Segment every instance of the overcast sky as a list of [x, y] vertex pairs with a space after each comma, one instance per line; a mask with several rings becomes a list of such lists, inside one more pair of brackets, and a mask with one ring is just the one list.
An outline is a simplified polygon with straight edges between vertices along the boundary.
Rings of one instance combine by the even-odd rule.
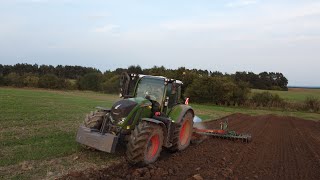
[[103, 71], [134, 64], [146, 68], [156, 65], [163, 65], [168, 68], [176, 68], [181, 66], [233, 73], [237, 71], [251, 71], [255, 72], [270, 71], [282, 72], [289, 80], [289, 85], [320, 86], [320, 1], [310, 0], [216, 0], [170, 1], [160, 0], [133, 0], [127, 1], [113, 0], [0, 0], [0, 64], [30, 63], [58, 65], [78, 65], [96, 67]]

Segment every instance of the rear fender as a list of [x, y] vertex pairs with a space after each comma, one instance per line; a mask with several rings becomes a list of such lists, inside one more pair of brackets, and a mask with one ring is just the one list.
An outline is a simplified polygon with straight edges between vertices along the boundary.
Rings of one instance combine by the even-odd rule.
[[174, 106], [171, 111], [170, 111], [168, 115], [171, 120], [176, 123], [180, 123], [181, 122], [183, 117], [187, 111], [191, 111], [191, 112], [193, 115], [194, 118], [194, 112], [191, 106], [190, 106], [183, 104], [179, 104], [175, 106]]

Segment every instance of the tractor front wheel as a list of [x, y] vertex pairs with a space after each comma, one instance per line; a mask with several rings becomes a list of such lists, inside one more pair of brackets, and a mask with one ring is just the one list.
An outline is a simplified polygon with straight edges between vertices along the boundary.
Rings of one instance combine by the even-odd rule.
[[84, 121], [85, 128], [86, 127], [93, 129], [100, 129], [100, 128], [102, 124], [103, 120], [107, 114], [106, 112], [100, 111], [94, 111], [96, 112], [91, 112], [89, 115], [88, 113]]
[[169, 149], [174, 152], [177, 151], [181, 151], [185, 149], [189, 146], [191, 138], [193, 131], [193, 114], [191, 111], [187, 111], [183, 118], [179, 124], [175, 124], [175, 127], [173, 135], [172, 145], [173, 146]]
[[137, 165], [146, 165], [155, 162], [158, 158], [162, 149], [163, 141], [163, 134], [162, 127], [156, 124], [144, 121], [143, 121], [139, 123], [139, 124], [132, 132], [129, 139], [127, 146], [127, 151], [126, 153], [127, 159], [130, 164]]

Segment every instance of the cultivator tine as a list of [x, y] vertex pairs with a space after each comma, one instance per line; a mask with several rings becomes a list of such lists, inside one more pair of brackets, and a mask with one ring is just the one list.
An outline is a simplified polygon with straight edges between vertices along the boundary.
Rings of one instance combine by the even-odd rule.
[[200, 132], [196, 132], [196, 133], [209, 136], [220, 139], [225, 139], [233, 141], [239, 141], [247, 143], [249, 143], [251, 139], [251, 135], [249, 134], [231, 134], [233, 135], [228, 134], [224, 134], [208, 133]]
[[250, 142], [251, 138], [251, 135], [247, 134], [222, 134], [201, 132], [196, 132], [196, 133], [209, 136], [220, 139], [225, 139], [235, 141], [240, 141], [246, 143]]
[[228, 120], [226, 120], [223, 124], [221, 121], [220, 125], [220, 129], [202, 129], [194, 128], [194, 132], [198, 134], [205, 135], [221, 139], [226, 139], [234, 141], [239, 141], [247, 143], [251, 141], [251, 135], [249, 134], [240, 134], [235, 132], [237, 131], [231, 131], [227, 130], [228, 126]]

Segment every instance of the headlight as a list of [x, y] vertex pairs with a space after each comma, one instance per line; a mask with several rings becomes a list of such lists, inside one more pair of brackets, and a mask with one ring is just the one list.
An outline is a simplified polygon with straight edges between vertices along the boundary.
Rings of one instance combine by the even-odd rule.
[[126, 118], [120, 118], [122, 119], [118, 122], [118, 126], [119, 125], [123, 124]]

